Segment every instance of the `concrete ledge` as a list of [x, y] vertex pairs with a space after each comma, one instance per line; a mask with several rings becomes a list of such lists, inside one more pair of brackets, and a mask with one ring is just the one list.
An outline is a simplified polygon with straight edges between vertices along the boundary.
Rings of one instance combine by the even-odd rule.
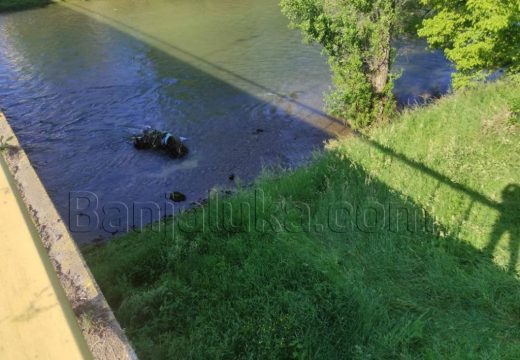
[[134, 351], [94, 279], [79, 250], [54, 206], [41, 182], [4, 115], [0, 111], [0, 135], [6, 138], [13, 137], [9, 142], [9, 146], [2, 154], [13, 177], [21, 197], [40, 236], [41, 241], [49, 256], [52, 264], [75, 314], [84, 337], [94, 358], [101, 360], [136, 360], [137, 356]]

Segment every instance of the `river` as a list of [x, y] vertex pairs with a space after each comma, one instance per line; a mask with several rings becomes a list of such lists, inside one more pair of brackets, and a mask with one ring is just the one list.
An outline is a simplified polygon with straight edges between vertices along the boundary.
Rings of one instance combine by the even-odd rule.
[[[338, 123], [322, 113], [322, 95], [331, 86], [327, 62], [317, 47], [303, 44], [299, 32], [287, 29], [287, 21], [280, 13], [277, 0], [95, 0], [87, 1], [74, 0], [40, 9], [0, 15], [0, 108], [4, 111], [59, 212], [67, 222], [73, 219], [72, 235], [80, 245], [104, 238], [165, 215], [166, 194], [177, 190], [187, 195], [187, 205], [205, 197], [209, 189], [216, 187], [229, 188], [237, 181], [247, 183], [253, 180], [265, 166], [293, 167], [302, 163], [332, 135], [345, 131]], [[401, 42], [395, 70], [403, 69], [403, 74], [396, 84], [396, 95], [401, 104], [414, 104], [428, 91], [444, 93], [449, 90], [451, 67], [441, 54], [427, 51], [424, 42]], [[145, 126], [166, 130], [185, 138], [190, 151], [186, 158], [174, 160], [153, 152], [134, 150], [128, 138]], [[75, 209], [88, 206], [77, 201], [78, 191], [87, 192], [91, 207], [83, 212], [91, 215], [96, 206], [100, 219], [77, 216], [79, 212], [70, 210], [71, 194]], [[162, 210], [145, 216], [135, 224], [133, 206], [156, 202]], [[128, 221], [117, 221], [117, 214], [128, 210]], [[101, 209], [116, 211], [113, 222]]]

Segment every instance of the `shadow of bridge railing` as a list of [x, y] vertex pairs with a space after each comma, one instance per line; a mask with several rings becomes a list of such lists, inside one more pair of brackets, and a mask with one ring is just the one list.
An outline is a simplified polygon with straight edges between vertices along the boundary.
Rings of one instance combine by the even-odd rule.
[[370, 146], [377, 149], [383, 153], [392, 157], [413, 168], [418, 170], [434, 179], [438, 180], [439, 182], [448, 186], [455, 190], [463, 193], [469, 196], [472, 200], [494, 209], [499, 210], [501, 209], [501, 204], [474, 190], [452, 180], [447, 176], [433, 169], [422, 163], [410, 158], [403, 154], [397, 152], [391, 148], [383, 145], [364, 135], [358, 134], [358, 138]]
[[426, 165], [375, 141], [365, 135], [357, 134], [357, 137], [366, 144], [412, 168], [413, 168], [458, 192], [462, 193], [470, 198], [470, 202], [462, 217], [461, 224], [468, 220], [475, 203], [479, 203], [487, 207], [498, 211], [499, 215], [494, 223], [489, 236], [489, 241], [483, 250], [485, 254], [491, 257], [495, 251], [503, 235], [509, 234], [509, 260], [508, 269], [510, 273], [516, 272], [517, 264], [520, 251], [520, 184], [509, 184], [503, 188], [501, 193], [502, 201], [500, 202], [491, 199], [483, 194], [453, 180], [438, 171], [431, 168]]
[[144, 32], [123, 22], [101, 13], [75, 3], [65, 3], [65, 6], [80, 11], [85, 14], [89, 14], [94, 15], [97, 19], [102, 19], [110, 25], [114, 26], [127, 33], [138, 35], [138, 37], [165, 48], [169, 49], [188, 58], [205, 65], [253, 87], [272, 94], [282, 100], [306, 110], [315, 115], [328, 120], [334, 123], [344, 126], [345, 122], [338, 118], [330, 115], [323, 111], [277, 91], [237, 73], [218, 64], [216, 64], [189, 51], [172, 44], [156, 36]]

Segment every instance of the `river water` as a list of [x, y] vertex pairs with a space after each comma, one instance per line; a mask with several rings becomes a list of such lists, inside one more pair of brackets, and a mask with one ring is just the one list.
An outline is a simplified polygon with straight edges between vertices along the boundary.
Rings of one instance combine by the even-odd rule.
[[[210, 188], [233, 186], [230, 175], [246, 183], [255, 178], [264, 166], [279, 165], [291, 167], [302, 163], [332, 135], [345, 131], [339, 124], [322, 113], [322, 95], [331, 86], [328, 67], [318, 48], [302, 44], [300, 34], [287, 28], [287, 21], [280, 13], [277, 0], [95, 0], [87, 1], [73, 0], [45, 8], [0, 15], [0, 108], [4, 111], [59, 212], [67, 222], [72, 221], [72, 235], [80, 244], [126, 231], [128, 227], [165, 215], [166, 194], [174, 190], [186, 194], [189, 203], [204, 198]], [[404, 71], [396, 86], [396, 95], [402, 104], [415, 104], [423, 94], [433, 91], [444, 93], [449, 89], [451, 68], [441, 54], [428, 52], [420, 41], [401, 43], [396, 69]], [[146, 125], [184, 136], [191, 153], [181, 160], [173, 160], [156, 153], [134, 150], [128, 138]], [[156, 202], [162, 210], [133, 219], [143, 202]], [[128, 215], [128, 220], [118, 221], [119, 215]], [[76, 210], [88, 206], [80, 217]], [[92, 216], [97, 208], [99, 219]], [[77, 194], [87, 198], [80, 201]]]

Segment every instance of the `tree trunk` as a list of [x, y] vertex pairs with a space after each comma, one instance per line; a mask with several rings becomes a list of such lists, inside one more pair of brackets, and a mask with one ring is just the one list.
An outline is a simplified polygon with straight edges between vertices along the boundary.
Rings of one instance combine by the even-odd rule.
[[381, 57], [375, 59], [371, 68], [371, 82], [374, 92], [378, 95], [383, 95], [386, 86], [389, 78], [390, 56], [390, 43], [382, 45], [385, 47], [382, 51]]

